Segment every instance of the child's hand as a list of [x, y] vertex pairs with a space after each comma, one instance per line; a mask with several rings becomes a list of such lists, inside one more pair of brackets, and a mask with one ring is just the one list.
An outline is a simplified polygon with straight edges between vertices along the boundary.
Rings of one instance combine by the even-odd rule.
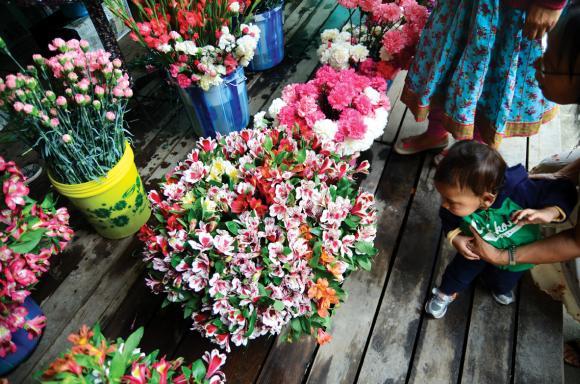
[[562, 11], [549, 9], [535, 4], [529, 6], [523, 30], [523, 35], [531, 40], [540, 39], [547, 33], [551, 31], [556, 25]]
[[535, 224], [545, 224], [550, 223], [556, 220], [560, 215], [560, 211], [554, 207], [549, 207], [542, 209], [526, 209], [514, 212], [512, 215], [511, 219], [513, 223], [518, 225]]
[[469, 260], [478, 260], [481, 258], [473, 252], [473, 246], [472, 242], [474, 237], [470, 237], [461, 235], [457, 235], [452, 241], [452, 244], [456, 249], [459, 253]]

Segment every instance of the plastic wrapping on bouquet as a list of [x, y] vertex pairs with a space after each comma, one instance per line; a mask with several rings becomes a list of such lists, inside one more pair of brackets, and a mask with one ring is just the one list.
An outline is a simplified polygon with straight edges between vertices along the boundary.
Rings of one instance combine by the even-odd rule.
[[198, 86], [180, 89], [180, 94], [184, 102], [187, 113], [194, 127], [195, 133], [201, 137], [214, 137], [218, 134], [226, 135], [232, 132], [239, 131], [247, 127], [250, 117], [245, 75], [242, 67], [238, 66], [236, 70], [224, 78], [222, 84], [210, 87], [206, 92]]
[[[29, 339], [27, 331], [22, 328], [11, 334], [12, 342], [16, 345], [17, 349], [14, 353], [11, 353], [0, 359], [0, 377], [3, 377], [16, 368], [21, 363], [27, 359], [37, 346], [40, 340], [41, 336]], [[44, 313], [38, 304], [32, 299], [32, 298], [27, 297], [22, 305], [28, 310], [28, 314], [25, 316], [26, 320], [31, 320], [38, 316], [42, 316]]]
[[280, 63], [284, 57], [284, 35], [283, 28], [284, 16], [283, 14], [284, 4], [283, 1], [280, 5], [266, 12], [254, 16], [253, 20], [260, 30], [260, 36], [254, 56], [248, 68], [250, 71], [261, 71], [269, 69]]

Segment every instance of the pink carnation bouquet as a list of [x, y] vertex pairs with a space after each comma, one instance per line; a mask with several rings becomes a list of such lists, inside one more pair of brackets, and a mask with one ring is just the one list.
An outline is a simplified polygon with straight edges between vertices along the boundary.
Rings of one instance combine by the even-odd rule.
[[15, 352], [17, 347], [12, 340], [12, 334], [21, 328], [27, 331], [31, 339], [40, 335], [45, 324], [44, 316], [27, 319], [28, 311], [23, 305], [25, 299], [30, 295], [30, 291], [44, 273], [48, 271], [51, 257], [61, 252], [74, 235], [68, 225], [69, 215], [65, 208], [55, 209], [53, 200], [48, 196], [41, 205], [28, 197], [29, 189], [24, 183], [24, 177], [13, 162], [7, 162], [0, 156], [0, 180], [2, 187], [0, 194], [0, 358]]
[[[87, 41], [73, 39], [66, 41], [57, 37], [48, 47], [52, 54], [48, 59], [38, 54], [33, 55], [34, 64], [24, 68], [15, 60], [21, 72], [0, 78], [0, 112], [9, 122], [16, 136], [38, 151], [46, 161], [51, 175], [56, 181], [67, 184], [77, 184], [97, 179], [106, 175], [118, 162], [125, 150], [126, 133], [123, 118], [129, 98], [133, 95], [128, 75], [120, 69], [122, 64], [119, 59], [111, 60], [111, 54], [102, 50], [91, 51]], [[5, 43], [0, 38], [0, 52], [12, 57]]]
[[260, 30], [257, 26], [247, 23], [259, 2], [224, 0], [183, 0], [179, 1], [169, 0], [133, 0], [139, 15], [137, 21], [126, 12], [123, 0], [105, 0], [105, 3], [114, 14], [121, 18], [132, 31], [131, 38], [149, 50], [160, 66], [167, 71], [180, 87], [200, 86], [204, 91], [223, 82], [223, 77], [231, 73], [239, 66], [246, 67], [252, 59], [259, 39]]
[[339, 144], [337, 149], [341, 154], [350, 155], [369, 149], [376, 138], [382, 135], [387, 122], [390, 105], [386, 93], [387, 84], [384, 78], [377, 76], [370, 77], [359, 74], [353, 69], [336, 70], [329, 66], [324, 66], [318, 70], [314, 78], [306, 83], [288, 85], [284, 88], [281, 98], [273, 100], [268, 112], [271, 118], [275, 119], [276, 123], [289, 129], [299, 128], [303, 137], [308, 138], [315, 136], [322, 142], [331, 141]]
[[318, 50], [321, 63], [328, 64], [337, 69], [344, 69], [354, 65], [364, 74], [379, 75], [388, 80], [392, 80], [400, 69], [407, 69], [415, 53], [416, 46], [429, 14], [429, 9], [414, 0], [339, 0], [339, 4], [349, 9], [349, 20], [342, 30], [334, 29], [325, 30], [321, 35], [322, 43]]
[[322, 344], [331, 338], [326, 332], [334, 308], [346, 297], [341, 284], [351, 272], [360, 268], [370, 270], [372, 258], [377, 252], [373, 245], [376, 232], [376, 214], [373, 195], [359, 191], [354, 180], [355, 175], [365, 173], [370, 165], [364, 161], [356, 168], [335, 153], [331, 142], [324, 146], [315, 138], [311, 140], [304, 139], [300, 130], [268, 128], [246, 130], [216, 139], [200, 139], [197, 146], [149, 196], [153, 206], [157, 223], [142, 228], [140, 238], [146, 243], [145, 260], [151, 273], [147, 282], [153, 292], [166, 295], [166, 302], [178, 303], [183, 308], [185, 316], [193, 319], [193, 328], [229, 351], [230, 343], [240, 346], [257, 337], [278, 334], [290, 322], [291, 338], [297, 338], [302, 334], [314, 335]]

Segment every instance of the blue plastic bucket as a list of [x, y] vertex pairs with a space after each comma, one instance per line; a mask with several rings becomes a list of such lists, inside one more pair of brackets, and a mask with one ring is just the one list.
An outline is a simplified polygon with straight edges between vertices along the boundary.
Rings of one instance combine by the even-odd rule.
[[[9, 354], [3, 358], [0, 358], [0, 377], [3, 377], [13, 370], [21, 363], [28, 358], [29, 355], [34, 351], [38, 344], [41, 336], [31, 339], [28, 338], [28, 334], [24, 329], [20, 329], [12, 334], [12, 340], [17, 348], [16, 352]], [[25, 318], [28, 320], [34, 319], [35, 317], [43, 315], [42, 309], [40, 307], [32, 298], [27, 297], [22, 305], [29, 311]]]
[[75, 2], [73, 3], [65, 4], [60, 7], [65, 17], [69, 19], [75, 19], [83, 17], [88, 16], [88, 11], [85, 6], [82, 2]]
[[269, 69], [280, 63], [284, 57], [284, 34], [283, 30], [284, 16], [283, 14], [284, 4], [283, 1], [280, 5], [266, 12], [254, 16], [253, 21], [260, 29], [260, 36], [254, 56], [248, 67], [250, 71], [261, 71]]
[[218, 134], [225, 135], [236, 131], [240, 131], [246, 128], [250, 119], [249, 106], [244, 69], [239, 65], [236, 70], [226, 76], [220, 85], [212, 86], [207, 92], [197, 86], [181, 89], [180, 95], [185, 103], [185, 107], [196, 134], [201, 137], [214, 137]]

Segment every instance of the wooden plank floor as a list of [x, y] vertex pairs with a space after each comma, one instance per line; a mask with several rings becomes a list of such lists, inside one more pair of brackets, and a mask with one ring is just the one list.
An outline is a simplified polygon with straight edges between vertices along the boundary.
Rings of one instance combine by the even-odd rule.
[[[439, 201], [432, 184], [432, 154], [402, 157], [390, 150], [396, 139], [423, 131], [425, 124], [417, 124], [399, 98], [404, 80], [404, 72], [395, 81], [389, 93], [393, 110], [383, 139], [364, 155], [372, 162], [371, 172], [361, 183], [362, 188], [376, 195], [379, 221], [376, 244], [380, 251], [375, 259], [372, 272], [359, 271], [348, 278], [344, 286], [350, 297], [333, 317], [332, 342], [320, 348], [309, 338], [290, 345], [281, 337], [256, 339], [246, 348], [234, 348], [228, 357], [225, 372], [230, 383], [298, 384], [305, 383], [562, 383], [561, 306], [538, 291], [527, 277], [518, 290], [518, 303], [508, 307], [497, 306], [479, 284], [459, 297], [443, 320], [431, 320], [424, 315], [423, 307], [432, 287], [437, 284], [446, 265], [455, 254], [442, 237], [437, 213]], [[193, 331], [176, 306], [161, 308], [162, 297], [151, 294], [144, 283], [144, 266], [139, 257], [140, 244], [135, 238], [113, 241], [101, 239], [80, 219], [73, 221], [77, 233], [68, 250], [54, 261], [54, 266], [33, 295], [42, 305], [49, 320], [45, 334], [36, 352], [9, 377], [12, 383], [32, 383], [31, 374], [44, 367], [68, 346], [66, 336], [84, 324], [100, 323], [108, 337], [126, 336], [139, 326], [146, 326], [142, 348], [147, 352], [156, 349], [169, 356], [184, 356], [188, 361], [197, 358], [211, 345]], [[135, 135], [136, 161], [146, 185], [151, 187], [194, 146], [195, 139], [173, 91], [160, 81], [146, 83], [137, 94], [138, 101], [130, 115], [131, 129]], [[326, 28], [341, 28], [349, 15], [333, 0], [303, 0], [286, 3], [286, 59], [277, 67], [261, 74], [247, 74], [252, 113], [262, 110], [289, 83], [306, 81], [317, 68], [316, 50], [320, 31]], [[511, 161], [528, 163], [547, 150], [534, 138], [531, 146], [525, 138], [503, 147]], [[40, 193], [49, 187], [45, 179], [33, 185]]]

